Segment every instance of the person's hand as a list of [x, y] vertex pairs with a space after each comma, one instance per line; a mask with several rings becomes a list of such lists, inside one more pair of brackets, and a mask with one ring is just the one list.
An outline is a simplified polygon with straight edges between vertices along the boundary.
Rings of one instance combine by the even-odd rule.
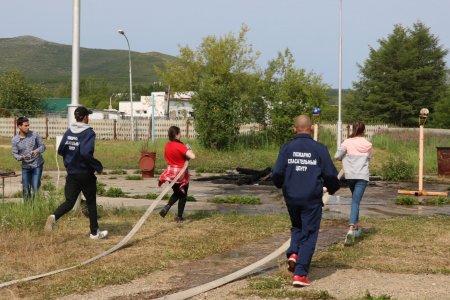
[[33, 150], [31, 153], [31, 157], [36, 157], [38, 155], [38, 151], [37, 150]]
[[23, 159], [25, 161], [30, 159], [31, 157], [28, 155], [23, 155], [22, 157], [22, 161]]

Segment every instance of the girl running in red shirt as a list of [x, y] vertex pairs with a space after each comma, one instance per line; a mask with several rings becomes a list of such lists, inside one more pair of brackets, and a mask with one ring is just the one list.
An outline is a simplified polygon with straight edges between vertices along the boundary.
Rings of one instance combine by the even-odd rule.
[[[195, 159], [195, 155], [189, 147], [180, 141], [181, 135], [180, 128], [176, 126], [171, 126], [168, 131], [169, 142], [165, 145], [164, 155], [168, 166], [164, 171], [159, 178], [159, 187], [166, 181], [172, 181], [176, 177], [183, 167], [186, 160]], [[174, 205], [178, 200], [178, 213], [175, 221], [180, 222], [184, 221], [182, 216], [183, 214], [186, 202], [190, 176], [187, 168], [185, 172], [180, 178], [172, 187], [173, 193], [168, 203], [159, 213], [164, 219], [173, 204]]]

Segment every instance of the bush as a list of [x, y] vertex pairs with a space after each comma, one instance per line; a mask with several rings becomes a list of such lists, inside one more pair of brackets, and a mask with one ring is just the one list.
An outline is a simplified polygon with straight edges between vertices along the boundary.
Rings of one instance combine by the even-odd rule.
[[414, 175], [414, 170], [413, 166], [406, 161], [401, 158], [390, 156], [386, 162], [382, 166], [381, 175], [383, 178], [383, 180], [390, 181], [396, 181], [409, 180], [413, 179]]
[[110, 197], [121, 197], [125, 196], [125, 192], [123, 192], [120, 188], [116, 188], [112, 187], [106, 191], [105, 196]]
[[105, 186], [107, 185], [101, 182], [97, 181], [96, 183], [97, 189], [97, 194], [100, 195], [105, 195], [106, 191]]
[[438, 205], [449, 204], [450, 202], [450, 198], [444, 197], [438, 197], [436, 198], [432, 198], [428, 200], [427, 199], [427, 204], [434, 205]]
[[398, 205], [418, 205], [419, 203], [419, 202], [415, 197], [409, 196], [398, 196], [397, 198], [396, 196], [395, 203]]
[[219, 197], [208, 200], [209, 202], [218, 203], [222, 203], [241, 204], [250, 204], [252, 205], [257, 204], [261, 204], [260, 198], [255, 196], [241, 196], [235, 195], [237, 196], [231, 196]]

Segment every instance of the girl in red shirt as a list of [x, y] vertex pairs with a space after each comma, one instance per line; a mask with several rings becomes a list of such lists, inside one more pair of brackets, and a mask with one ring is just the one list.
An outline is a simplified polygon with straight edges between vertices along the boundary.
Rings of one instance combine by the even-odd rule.
[[[180, 141], [181, 135], [180, 128], [176, 126], [171, 126], [168, 131], [169, 142], [165, 145], [164, 155], [168, 166], [161, 175], [159, 179], [159, 186], [161, 186], [164, 182], [173, 180], [179, 173], [183, 167], [186, 160], [195, 159], [195, 155], [190, 148]], [[175, 221], [180, 222], [184, 221], [182, 216], [183, 214], [186, 202], [189, 183], [189, 173], [187, 168], [185, 172], [180, 178], [172, 187], [173, 193], [168, 203], [159, 213], [164, 219], [173, 204], [174, 205], [178, 200], [178, 213]]]

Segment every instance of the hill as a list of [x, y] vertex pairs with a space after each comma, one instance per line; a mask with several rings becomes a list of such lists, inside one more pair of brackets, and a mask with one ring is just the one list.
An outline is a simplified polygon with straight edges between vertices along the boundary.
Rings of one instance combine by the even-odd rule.
[[[0, 38], [0, 73], [10, 70], [18, 70], [24, 73], [29, 82], [40, 83], [50, 87], [71, 80], [72, 58], [72, 46], [50, 42], [31, 36], [22, 36], [11, 38]], [[113, 84], [127, 86], [129, 82], [129, 69], [128, 50], [112, 50], [80, 48], [80, 78], [93, 78]], [[176, 57], [156, 52], [141, 53], [131, 51], [133, 84], [148, 84], [159, 80], [154, 70], [155, 65], [161, 67], [165, 62], [176, 59]]]

